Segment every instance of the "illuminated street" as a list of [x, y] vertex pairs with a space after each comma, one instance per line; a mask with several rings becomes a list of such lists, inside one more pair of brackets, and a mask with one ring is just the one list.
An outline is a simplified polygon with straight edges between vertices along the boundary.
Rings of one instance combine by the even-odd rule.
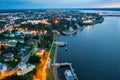
[[41, 62], [36, 68], [36, 73], [33, 77], [33, 80], [46, 80], [46, 74], [47, 76], [46, 71], [46, 69], [48, 65], [49, 58], [49, 54], [50, 55], [53, 44], [53, 42], [49, 53], [44, 53], [44, 50], [41, 51], [43, 52], [38, 52], [37, 54], [40, 58], [41, 56]]
[[[17, 68], [18, 66], [17, 64], [16, 67], [9, 71], [7, 71], [3, 73], [0, 74], [0, 80], [12, 75], [16, 74], [16, 71], [19, 69]], [[21, 62], [25, 61], [23, 62], [27, 62], [31, 54], [34, 50], [36, 48], [34, 48], [27, 54], [29, 55], [24, 56], [21, 61]], [[19, 64], [19, 63], [18, 62], [18, 64]]]
[[12, 75], [16, 73], [17, 69], [13, 69], [13, 70], [5, 72], [0, 74], [0, 80]]
[[47, 60], [48, 56], [47, 53], [45, 56], [41, 55], [38, 54], [42, 54], [42, 52], [37, 54], [39, 55], [37, 56], [41, 57], [41, 62], [36, 68], [37, 71], [34, 77], [34, 80], [46, 80], [46, 70], [47, 62], [48, 58]]

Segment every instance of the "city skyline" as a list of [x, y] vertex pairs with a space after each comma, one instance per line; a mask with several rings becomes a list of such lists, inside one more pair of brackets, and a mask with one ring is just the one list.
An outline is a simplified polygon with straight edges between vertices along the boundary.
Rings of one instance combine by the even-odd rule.
[[45, 1], [39, 0], [1, 0], [0, 6], [1, 5], [0, 9], [32, 9], [47, 8], [120, 8], [120, 4], [119, 0], [109, 0], [109, 2], [104, 0], [81, 0], [83, 1], [79, 0], [59, 0], [61, 1], [53, 0], [43, 0]]

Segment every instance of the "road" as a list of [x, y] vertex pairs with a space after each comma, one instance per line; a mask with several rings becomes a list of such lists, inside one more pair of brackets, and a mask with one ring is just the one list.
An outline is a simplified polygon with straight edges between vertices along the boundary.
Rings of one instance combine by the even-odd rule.
[[52, 43], [50, 51], [47, 53], [47, 51], [45, 55], [39, 55], [39, 54], [43, 54], [40, 52], [38, 52], [38, 55], [40, 58], [41, 56], [41, 62], [36, 68], [36, 73], [33, 77], [33, 80], [46, 80], [46, 74], [47, 76], [46, 71], [49, 61], [49, 57], [53, 46], [53, 43]]
[[[16, 67], [9, 71], [3, 72], [5, 73], [0, 74], [0, 80], [1, 80], [7, 77], [15, 74], [18, 69], [18, 65], [16, 65]], [[24, 56], [18, 64], [21, 62], [25, 62], [24, 63], [28, 62], [29, 59], [31, 55], [34, 51], [36, 47], [34, 48], [25, 56]]]
[[16, 66], [15, 68], [9, 71], [7, 71], [3, 73], [0, 74], [0, 80], [1, 80], [7, 77], [15, 74], [18, 69], [17, 68]]

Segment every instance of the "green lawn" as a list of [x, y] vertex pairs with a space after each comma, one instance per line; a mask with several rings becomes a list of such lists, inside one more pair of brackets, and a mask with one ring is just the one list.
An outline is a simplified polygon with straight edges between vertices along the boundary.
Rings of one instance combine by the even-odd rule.
[[53, 68], [49, 68], [51, 69], [47, 69], [47, 80], [55, 80], [53, 72]]
[[4, 58], [2, 56], [0, 59], [0, 63], [4, 62]]
[[[49, 68], [51, 69], [47, 69], [47, 80], [55, 80], [55, 78], [53, 72], [53, 67]], [[50, 55], [51, 61], [51, 65], [53, 63], [55, 55], [56, 48], [56, 44], [53, 44], [52, 50]]]
[[56, 44], [53, 44], [53, 45], [50, 56], [51, 62], [52, 64], [53, 62], [56, 49]]

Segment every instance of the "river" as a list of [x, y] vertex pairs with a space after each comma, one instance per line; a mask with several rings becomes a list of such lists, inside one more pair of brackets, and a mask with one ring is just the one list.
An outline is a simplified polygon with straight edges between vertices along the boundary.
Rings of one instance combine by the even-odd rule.
[[[87, 26], [85, 27], [76, 34], [69, 36], [61, 36], [59, 37], [59, 41], [64, 41], [68, 40], [68, 51], [65, 51], [65, 48], [58, 47], [57, 60], [57, 62], [71, 62], [73, 67], [75, 70], [75, 72], [80, 80], [120, 80], [120, 17], [104, 17], [104, 21], [102, 24], [98, 24], [90, 26]], [[59, 80], [65, 80], [64, 77], [64, 72], [61, 68], [61, 70], [58, 70], [58, 74], [59, 78], [62, 78]]]

